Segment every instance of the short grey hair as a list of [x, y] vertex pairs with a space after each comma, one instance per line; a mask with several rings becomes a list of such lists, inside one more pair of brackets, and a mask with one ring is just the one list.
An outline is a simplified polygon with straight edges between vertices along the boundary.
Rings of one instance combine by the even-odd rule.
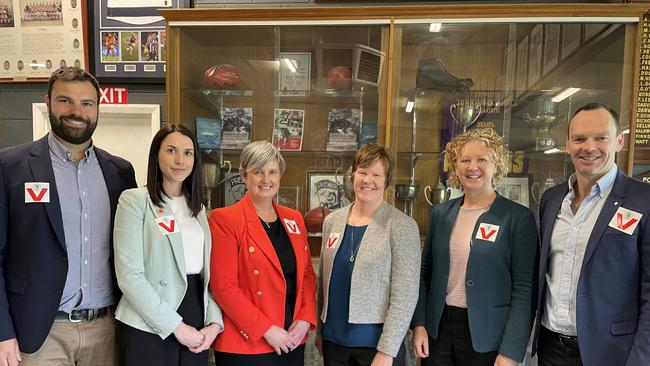
[[263, 141], [255, 141], [248, 144], [243, 150], [240, 156], [240, 169], [242, 174], [248, 171], [256, 171], [260, 170], [270, 161], [277, 160], [280, 169], [280, 173], [283, 174], [286, 168], [286, 163], [279, 150], [269, 142], [261, 140]]

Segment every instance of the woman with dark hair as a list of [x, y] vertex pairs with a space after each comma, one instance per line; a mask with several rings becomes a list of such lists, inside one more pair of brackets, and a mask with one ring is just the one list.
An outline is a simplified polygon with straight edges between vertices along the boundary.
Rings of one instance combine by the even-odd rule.
[[120, 197], [115, 218], [114, 235], [115, 263], [118, 284], [123, 294], [115, 314], [118, 324], [119, 365], [207, 366], [208, 362], [208, 349], [216, 337], [224, 329], [221, 311], [209, 290], [211, 238], [205, 210], [202, 205], [201, 166], [199, 151], [195, 137], [187, 128], [180, 125], [170, 125], [163, 128], [154, 136], [149, 153], [147, 187], [125, 190]]

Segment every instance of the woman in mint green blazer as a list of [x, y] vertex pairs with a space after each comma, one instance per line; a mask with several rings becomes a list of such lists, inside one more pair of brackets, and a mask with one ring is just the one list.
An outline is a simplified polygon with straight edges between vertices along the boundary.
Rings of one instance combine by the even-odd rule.
[[118, 284], [123, 294], [116, 311], [118, 323], [118, 357], [120, 365], [208, 366], [208, 349], [223, 328], [222, 314], [209, 290], [211, 237], [205, 211], [202, 205], [201, 166], [199, 151], [195, 137], [187, 128], [179, 125], [169, 125], [161, 129], [154, 137], [150, 147], [147, 186], [125, 191], [120, 197], [115, 219], [114, 237], [115, 263]]

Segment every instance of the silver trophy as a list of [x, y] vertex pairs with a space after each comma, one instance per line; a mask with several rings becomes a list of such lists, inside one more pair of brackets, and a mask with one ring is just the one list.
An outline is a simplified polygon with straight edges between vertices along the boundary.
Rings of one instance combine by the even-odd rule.
[[433, 188], [430, 186], [426, 186], [424, 189], [424, 194], [425, 198], [429, 204], [429, 205], [434, 206], [441, 203], [445, 202], [450, 199], [451, 193], [452, 193], [451, 188], [446, 187], [439, 177], [437, 184]]
[[549, 172], [548, 176], [544, 182], [540, 184], [539, 182], [534, 182], [531, 187], [531, 194], [533, 199], [538, 205], [541, 201], [541, 197], [545, 191], [553, 187], [557, 184], [551, 172]]
[[456, 123], [463, 129], [463, 132], [466, 132], [467, 128], [477, 121], [480, 116], [482, 112], [482, 108], [480, 104], [473, 105], [469, 104], [457, 104], [459, 103], [450, 105], [450, 112], [451, 116]]
[[560, 119], [558, 116], [558, 107], [557, 103], [552, 101], [551, 97], [547, 96], [542, 96], [534, 103], [532, 112], [523, 114], [523, 119], [526, 124], [536, 129], [536, 133], [535, 140], [536, 144], [535, 149], [537, 151], [543, 151], [557, 147], [557, 142], [550, 132], [551, 128], [559, 123]]
[[[225, 180], [231, 170], [231, 165], [230, 161], [224, 161], [223, 165], [211, 162], [203, 163], [203, 167], [202, 171], [203, 175], [203, 180], [204, 198], [206, 202], [206, 209], [210, 210], [213, 208], [211, 199], [212, 191], [215, 188]], [[223, 178], [221, 178], [221, 172], [223, 167], [224, 169], [227, 165], [227, 173], [223, 175]]]

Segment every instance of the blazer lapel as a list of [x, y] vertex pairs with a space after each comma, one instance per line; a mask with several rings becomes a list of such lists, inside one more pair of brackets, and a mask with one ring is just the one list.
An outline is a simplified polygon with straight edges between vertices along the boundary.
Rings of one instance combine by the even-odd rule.
[[58, 193], [56, 186], [55, 178], [46, 135], [46, 136], [37, 141], [33, 148], [30, 152], [31, 156], [28, 161], [31, 172], [35, 182], [48, 182], [50, 191], [50, 202], [43, 204], [60, 245], [67, 251], [63, 226], [60, 203]]
[[584, 270], [586, 264], [590, 259], [599, 243], [602, 236], [609, 224], [617, 209], [623, 205], [625, 197], [626, 180], [626, 176], [619, 170], [616, 177], [612, 190], [606, 200], [593, 228], [587, 244], [582, 265], [582, 270]]
[[117, 170], [113, 164], [106, 155], [104, 151], [94, 147], [95, 154], [103, 174], [109, 196], [111, 211], [111, 218], [113, 218], [119, 197], [121, 193], [122, 184], [118, 175]]
[[335, 221], [333, 221], [330, 233], [338, 233], [339, 235], [338, 244], [335, 246], [334, 251], [331, 255], [332, 260], [330, 262], [330, 272], [333, 265], [334, 260], [340, 247], [342, 243], [345, 230], [352, 205], [352, 203], [340, 209], [341, 215], [337, 216]]
[[[558, 192], [555, 196], [548, 199], [548, 208], [544, 209], [545, 213], [544, 214], [545, 218], [542, 229], [542, 236], [543, 238], [541, 250], [542, 259], [546, 257], [550, 251], [551, 238], [556, 219], [562, 206], [563, 199], [568, 192], [568, 182], [563, 185], [564, 188], [558, 191]], [[545, 263], [543, 263], [544, 267]]]
[[[186, 272], [184, 254], [184, 249], [182, 243], [181, 232], [173, 233], [165, 235], [172, 248], [172, 250], [178, 268], [182, 278], [185, 278]], [[162, 207], [156, 206], [149, 198], [148, 203], [153, 212], [156, 219], [158, 219], [167, 216], [172, 216], [174, 221], [174, 225], [178, 225], [170, 205], [167, 201], [162, 201]], [[160, 227], [155, 228], [160, 232]], [[157, 225], [161, 224], [156, 220]]]
[[247, 226], [247, 231], [250, 237], [268, 258], [279, 273], [282, 274], [282, 269], [276, 252], [268, 236], [261, 223], [251, 199], [250, 198], [247, 192], [240, 202], [241, 202]]

